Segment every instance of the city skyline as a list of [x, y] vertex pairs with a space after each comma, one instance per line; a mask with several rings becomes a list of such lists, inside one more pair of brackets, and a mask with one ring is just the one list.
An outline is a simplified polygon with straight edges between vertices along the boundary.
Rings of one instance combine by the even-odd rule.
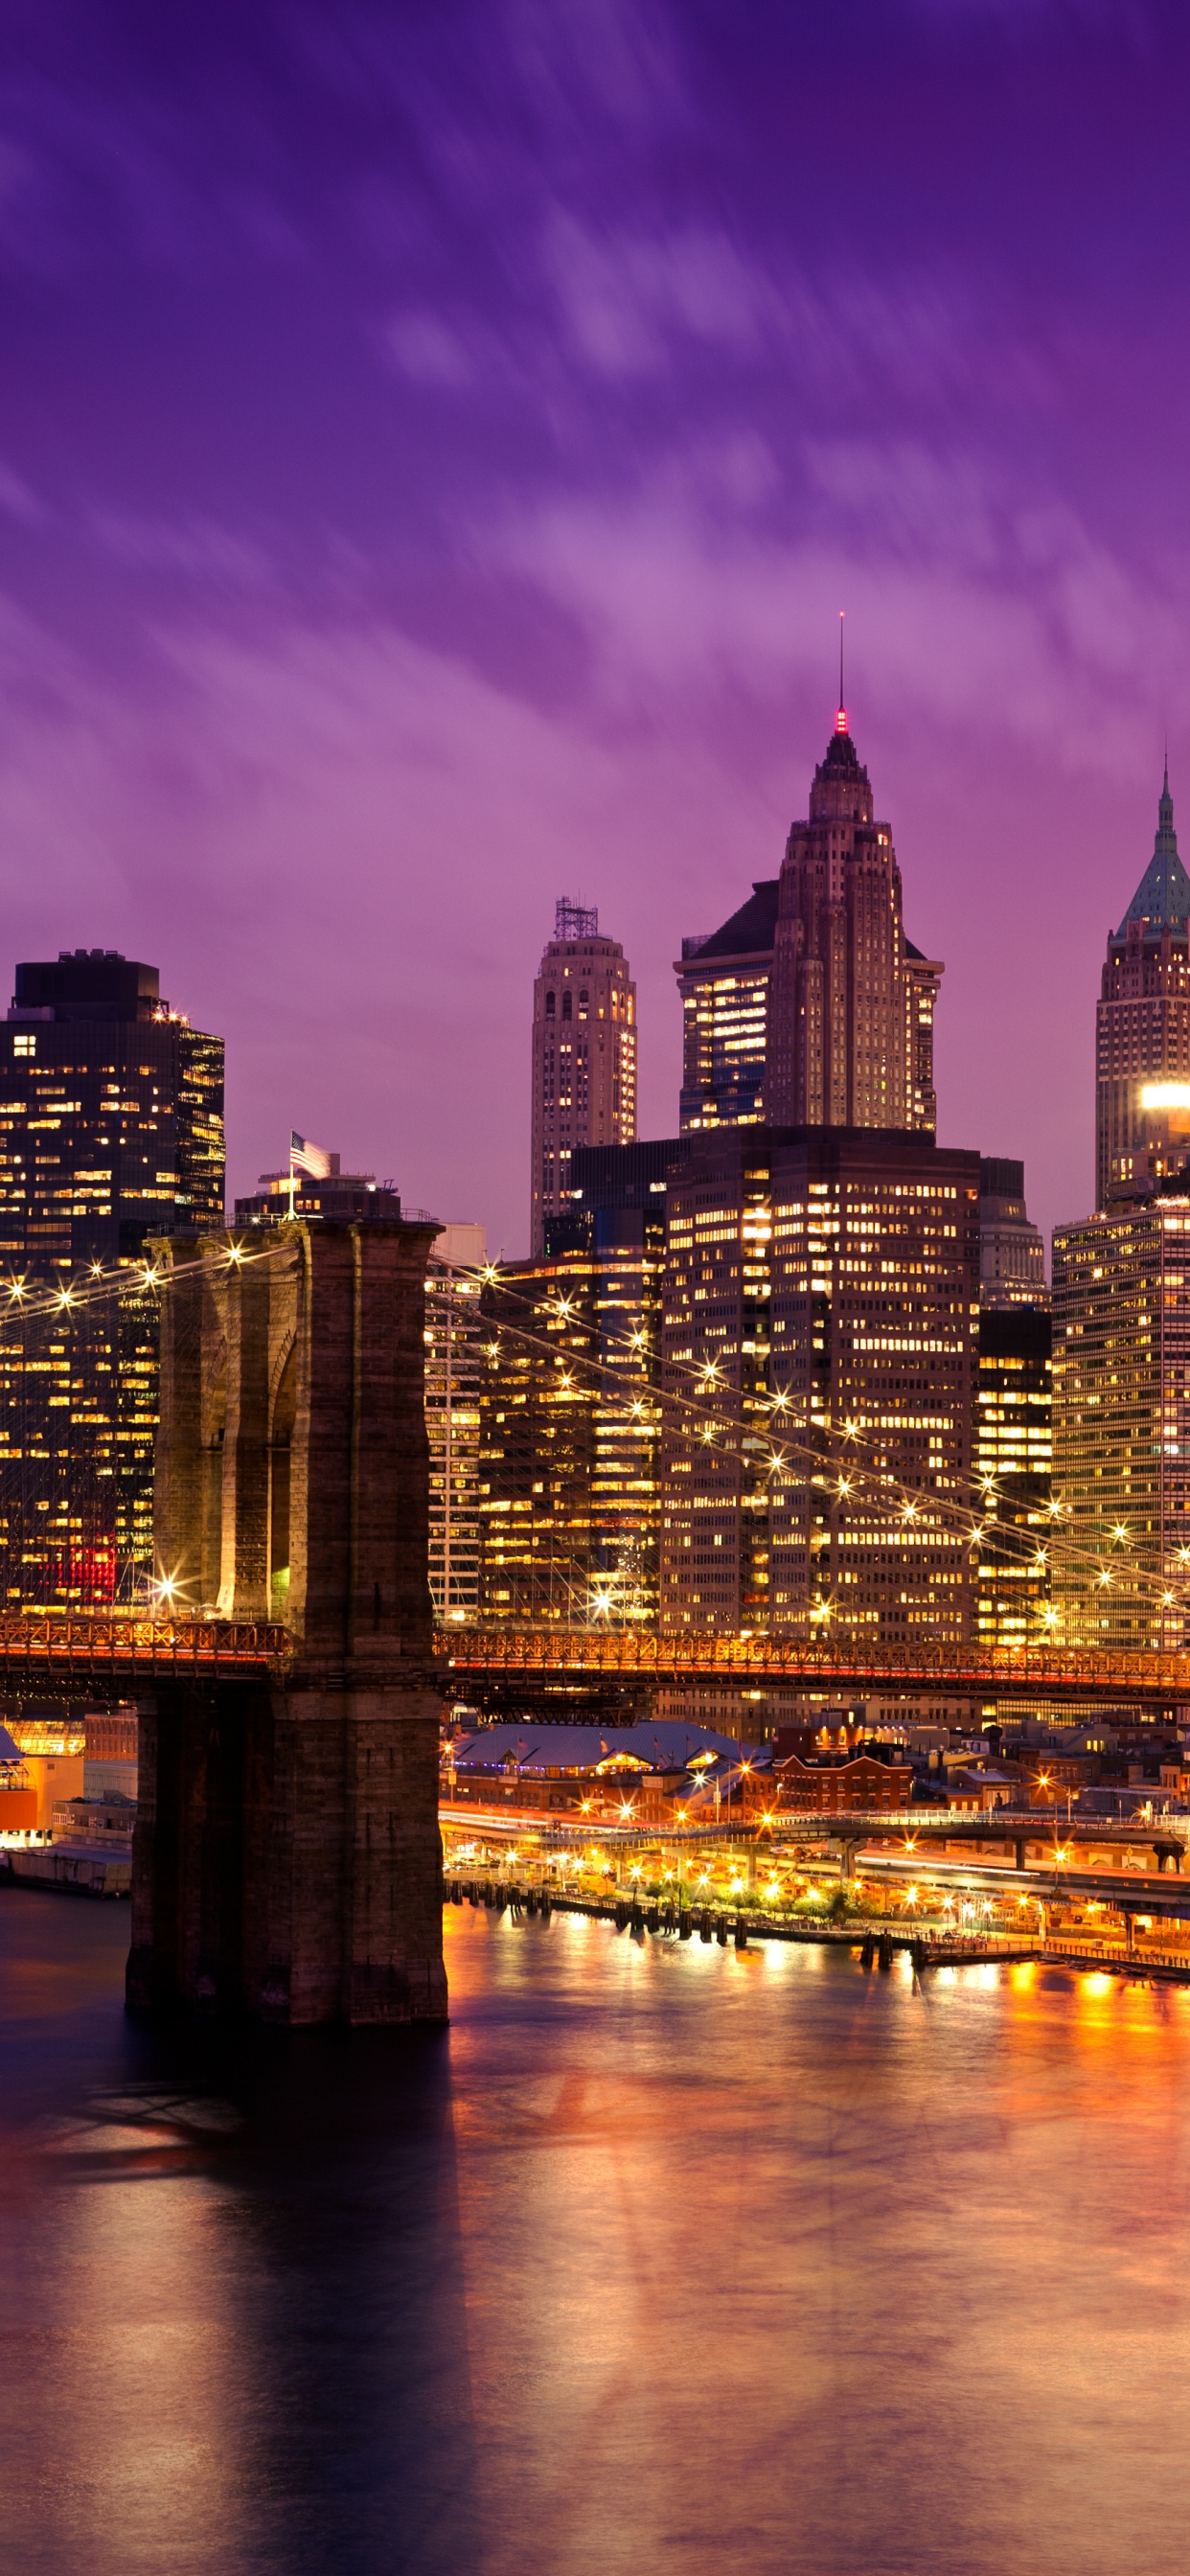
[[[677, 1052], [674, 1087], [679, 1103], [690, 1096], [689, 1083], [683, 1083], [682, 1074], [690, 1065], [689, 1007], [687, 1003], [687, 1026], [683, 1045], [682, 1008], [681, 995], [683, 991], [697, 989], [696, 967], [700, 957], [718, 966], [720, 952], [718, 942], [722, 934], [708, 934], [702, 942], [686, 936], [682, 941], [683, 957], [676, 963], [679, 982]], [[1121, 953], [1129, 919], [1137, 915], [1137, 908], [1163, 853], [1164, 844], [1167, 838], [1173, 851], [1173, 864], [1179, 883], [1184, 880], [1177, 854], [1176, 839], [1172, 822], [1173, 802], [1170, 790], [1168, 756], [1166, 751], [1162, 794], [1159, 801], [1159, 815], [1155, 852], [1146, 865], [1140, 862], [1140, 879], [1132, 901], [1118, 931], [1108, 924], [1108, 956]], [[932, 1107], [937, 1100], [937, 1130], [939, 1143], [953, 1143], [957, 1140], [946, 1132], [951, 1122], [946, 1119], [944, 1103], [939, 1099], [936, 1078], [931, 1095], [929, 1087], [929, 1073], [936, 1063], [939, 1022], [939, 1002], [938, 987], [942, 973], [941, 967], [925, 958], [906, 937], [906, 946], [911, 976], [914, 960], [925, 980], [923, 987], [931, 1006], [927, 1012], [927, 1094]], [[723, 927], [726, 932], [734, 932], [738, 922], [746, 925], [764, 916], [760, 934], [771, 958], [772, 921], [769, 917], [770, 912], [775, 916], [776, 877], [766, 884], [757, 880], [751, 898], [744, 897]], [[1186, 1044], [1179, 1019], [1177, 1040], [1168, 1046], [1162, 1038], [1153, 1041], [1153, 1062], [1145, 1064], [1144, 1069], [1149, 1074], [1162, 1073], [1180, 1077], [1185, 1069], [1182, 1060], [1186, 1053]], [[1095, 1085], [1096, 1031], [1103, 1026], [1105, 1004], [1102, 999], [1096, 1008], [1090, 1051], [1091, 1057], [1089, 1079], [1092, 1108], [1089, 1120], [1091, 1164], [1103, 1169], [1104, 1148], [1102, 1142], [1096, 1143]], [[635, 1007], [637, 980], [625, 957], [621, 971], [629, 978], [628, 988], [633, 997], [633, 1016], [631, 1034], [635, 1042], [632, 1059], [633, 1075], [648, 1047], [647, 1033], [643, 1028]], [[253, 1193], [245, 1169], [232, 1172], [229, 1151], [227, 1193], [229, 1222], [233, 1212], [233, 1201], [247, 1202]], [[535, 1068], [530, 1093], [529, 1119], [524, 1123], [530, 1137], [529, 1154], [531, 1174], [535, 1172], [538, 1155], [532, 1143], [533, 1123], [537, 1115], [538, 1076]], [[368, 1125], [369, 1105], [365, 1097], [348, 1105], [345, 1114], [349, 1134]], [[671, 1104], [668, 1114], [663, 1100], [652, 1123], [654, 1129], [660, 1132], [679, 1125]], [[231, 1066], [228, 1090], [229, 1113], [227, 1123], [230, 1130], [235, 1124], [236, 1098], [235, 1063]], [[307, 1095], [318, 1083], [312, 1085], [308, 1068], [306, 1074], [296, 1076], [295, 1086], [300, 1094], [304, 1114], [308, 1114]], [[1101, 1194], [1088, 1189], [1078, 1203], [1083, 1214], [1091, 1214], [1103, 1201]], [[518, 1139], [517, 1112], [523, 1109], [523, 1076], [520, 1103], [514, 1097], [507, 1105], [511, 1116], [505, 1121], [506, 1128], [511, 1126]], [[1074, 1217], [1059, 1218], [1042, 1219], [1041, 1230], [1048, 1249], [1053, 1230], [1063, 1222], [1075, 1222]], [[1154, 1112], [1146, 1127], [1163, 1141], [1169, 1121]], [[1174, 1169], [1177, 1161], [1177, 1145], [1182, 1133], [1182, 1112], [1177, 1110], [1170, 1135], [1174, 1151]], [[599, 946], [617, 951], [622, 957], [624, 943], [603, 933], [599, 939]], [[1184, 918], [1179, 914], [1174, 922], [1175, 938], [1181, 941], [1180, 954], [1184, 953], [1186, 926]], [[536, 981], [541, 986], [545, 960], [556, 943], [547, 939]], [[431, 1180], [430, 1195], [447, 1205], [449, 1194], [446, 1184], [435, 1191]], [[760, 1033], [755, 1051], [758, 1068], [764, 1061], [764, 1038]], [[515, 1259], [526, 1257], [525, 1253], [511, 1250], [502, 1244], [500, 1256]], [[63, 957], [88, 953], [81, 946], [76, 949], [62, 948], [55, 952]], [[914, 1125], [924, 1124], [932, 1128], [935, 1122], [928, 1116], [923, 1120], [919, 1112], [908, 1122]], [[97, 946], [91, 953], [95, 955], [118, 956], [121, 952], [111, 948], [100, 950]], [[1026, 1154], [1015, 1159], [1025, 1161], [1027, 1174], [1034, 1169], [1032, 1158]], [[734, 968], [737, 961], [726, 946], [723, 953], [728, 965]], [[565, 898], [554, 898], [555, 914], [564, 908]], [[789, 828], [792, 834], [805, 829], [794, 818]], [[1030, 1200], [1039, 1199], [1041, 1194], [1029, 1181]], [[647, 963], [639, 980], [647, 984], [651, 979]], [[485, 1232], [491, 1241], [492, 1229], [481, 1217], [470, 1221], [485, 1223]], [[846, 722], [836, 722], [836, 733], [847, 733]], [[598, 905], [588, 908], [589, 917], [598, 919]], [[529, 1196], [535, 1201], [538, 1193], [531, 1178]], [[634, 1100], [639, 1104], [640, 1084], [634, 1083]], [[1078, 1194], [1075, 1186], [1069, 1199], [1072, 1207]], [[637, 1123], [643, 1132], [646, 1123], [638, 1114]], [[395, 1158], [390, 1144], [387, 1158], [391, 1163]], [[729, 1115], [729, 1124], [740, 1111], [736, 1110]], [[730, 900], [730, 889], [724, 888], [725, 899]], [[1099, 1128], [1102, 1135], [1103, 1119], [1100, 1111]], [[692, 1123], [703, 1124], [696, 1113]], [[763, 1007], [758, 1029], [763, 1029]], [[515, 1014], [515, 993], [510, 997]], [[992, 1139], [993, 1155], [996, 1148], [996, 1139]], [[983, 1145], [978, 1143], [976, 1150], [983, 1151]], [[382, 1147], [380, 1161], [386, 1159]], [[357, 1155], [356, 1160], [363, 1161], [365, 1157]], [[1177, 988], [1180, 995], [1182, 988], [1180, 981]], [[396, 1176], [399, 1186], [401, 1177], [399, 1172]], [[526, 1197], [522, 1183], [522, 1200]], [[745, 1109], [745, 1115], [756, 1113]], [[721, 1114], [714, 1124], [721, 1123]], [[532, 1218], [528, 1229], [532, 1233]], [[1175, 885], [1174, 900], [1178, 899]]]
[[[0, 825], [10, 999], [0, 1036], [0, 2057], [7, 2527], [38, 2576], [621, 2576], [789, 2576], [1066, 2576], [1179, 2567], [1186, 2331], [1173, 2264], [1190, 2067], [1190, 879], [1174, 816], [1190, 790], [1185, 159], [1190, 17], [1158, 0], [296, 0], [0, 0]], [[691, 2365], [733, 2437], [691, 2461]]]
[[[641, 1132], [669, 1130], [681, 1045], [670, 971], [676, 935], [726, 918], [736, 889], [774, 874], [830, 709], [838, 611], [847, 608], [852, 715], [946, 983], [937, 1023], [941, 1142], [1028, 1158], [1030, 1198], [1046, 1232], [1088, 1206], [1094, 994], [1104, 942], [1145, 862], [1167, 723], [1174, 797], [1186, 765], [1180, 226], [1164, 197], [1189, 34], [1175, 13], [876, 11], [856, 0], [841, 12], [759, 13], [730, 39], [705, 11], [436, 12], [419, 23], [367, 9], [325, 34], [316, 67], [298, 33], [177, 20], [146, 50], [132, 12], [51, 8], [23, 26], [0, 88], [14, 153], [3, 233], [8, 399], [0, 446], [6, 673], [0, 794], [14, 955], [71, 942], [186, 956], [194, 1012], [230, 1045], [233, 1191], [273, 1164], [290, 1124], [350, 1139], [353, 1158], [486, 1223], [492, 1245], [524, 1249], [524, 1153], [507, 1125], [523, 1084], [522, 977], [563, 888], [602, 908], [639, 979]], [[439, 1070], [445, 1029], [463, 1087], [509, 1104], [504, 1123], [451, 1119]], [[847, 59], [851, 184], [835, 190], [839, 48]]]

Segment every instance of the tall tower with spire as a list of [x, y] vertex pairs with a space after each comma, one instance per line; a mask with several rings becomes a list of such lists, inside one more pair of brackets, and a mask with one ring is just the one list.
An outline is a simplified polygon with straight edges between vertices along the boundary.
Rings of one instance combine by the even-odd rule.
[[1096, 1207], [1141, 1186], [1169, 1156], [1181, 1164], [1190, 1152], [1190, 882], [1179, 856], [1166, 761], [1153, 854], [1118, 931], [1109, 930], [1096, 1028]]
[[943, 968], [910, 944], [903, 931], [901, 879], [889, 826], [876, 820], [869, 775], [859, 760], [841, 702], [827, 753], [814, 772], [807, 820], [791, 826], [779, 883], [768, 1016], [764, 1115], [770, 1124], [933, 1131], [936, 1121], [932, 1065], [933, 1008]]
[[570, 1173], [572, 1154], [579, 1148], [633, 1143], [636, 1135], [636, 991], [622, 945], [599, 931], [598, 911], [561, 898], [556, 905], [554, 938], [545, 948], [534, 987], [532, 1043], [532, 1135], [531, 1218], [533, 1259], [543, 1255], [547, 1219], [572, 1212]]

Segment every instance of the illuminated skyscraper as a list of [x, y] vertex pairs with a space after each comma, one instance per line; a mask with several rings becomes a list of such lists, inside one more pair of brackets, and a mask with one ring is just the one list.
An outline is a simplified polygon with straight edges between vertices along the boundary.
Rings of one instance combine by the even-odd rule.
[[757, 880], [751, 896], [713, 935], [683, 939], [681, 960], [676, 965], [683, 1010], [683, 1071], [679, 1125], [683, 1134], [716, 1127], [754, 1124], [763, 1120], [768, 996], [777, 908], [778, 880]]
[[1038, 1643], [1048, 1631], [1052, 1588], [1050, 1543], [1055, 1531], [1050, 1517], [1052, 1429], [1051, 1317], [1047, 1308], [1015, 1303], [981, 1310], [979, 1321], [975, 1467], [979, 1490], [979, 1523], [976, 1632], [980, 1644], [997, 1647]]
[[978, 1157], [939, 1149], [926, 1136], [760, 1128], [711, 1138], [669, 1178], [662, 1362], [661, 1618], [668, 1628], [820, 1630], [893, 1646], [969, 1635], [972, 1591], [963, 1516], [970, 1499], [978, 1294]]
[[1136, 1185], [1178, 1165], [1190, 1148], [1190, 881], [1179, 857], [1166, 767], [1153, 854], [1119, 929], [1110, 931], [1096, 1018], [1096, 1207], [1103, 1210], [1116, 1192], [1128, 1197]]
[[535, 1259], [544, 1249], [546, 1218], [568, 1208], [571, 1157], [576, 1148], [632, 1142], [636, 1132], [636, 991], [621, 944], [598, 933], [598, 913], [561, 899], [556, 908], [555, 938], [547, 945], [535, 983], [532, 1058], [532, 1249]]
[[1036, 1643], [1049, 1631], [1051, 1599], [1052, 1330], [1042, 1236], [1026, 1217], [1023, 1163], [1012, 1159], [983, 1157], [980, 1162], [980, 1296], [975, 1467], [978, 1489], [978, 1566], [976, 1582], [976, 1631], [979, 1642], [993, 1648]]
[[[67, 1290], [93, 1267], [133, 1266], [149, 1237], [224, 1221], [223, 1041], [196, 1030], [160, 996], [158, 970], [110, 951], [77, 951], [17, 966], [15, 997], [0, 1031], [0, 1254], [12, 1281]], [[60, 1316], [24, 1314], [20, 1296], [8, 1297], [0, 1327], [0, 1582], [9, 1599], [101, 1601], [126, 1592], [151, 1565], [152, 1450], [157, 1414], [157, 1317], [155, 1296], [147, 1289], [75, 1307], [65, 1299]]]
[[779, 884], [770, 997], [765, 1106], [769, 1123], [933, 1131], [936, 1121], [932, 1065], [933, 1007], [943, 966], [920, 955], [905, 939], [901, 915], [901, 880], [888, 824], [876, 822], [869, 775], [858, 759], [842, 705], [832, 738], [811, 786], [808, 820], [791, 828]]
[[659, 1509], [657, 1368], [663, 1228], [641, 1206], [594, 1210], [587, 1227], [588, 1246], [529, 1263], [505, 1265], [484, 1291], [480, 1459], [481, 1607], [485, 1619], [623, 1625], [656, 1618]]
[[1117, 1647], [1181, 1647], [1190, 1642], [1187, 1583], [1190, 1566], [1190, 1197], [1158, 1194], [1055, 1230], [1053, 1271], [1054, 1493], [1062, 1512], [1055, 1555], [1054, 1603], [1068, 1642]]
[[791, 827], [781, 877], [755, 881], [751, 897], [711, 936], [684, 939], [677, 973], [683, 1008], [682, 1133], [759, 1122], [934, 1131], [933, 1014], [943, 968], [908, 941], [901, 922], [901, 883], [888, 826], [874, 822], [870, 782], [855, 753], [842, 707], [832, 740], [811, 787], [809, 820]]
[[436, 1618], [453, 1623], [474, 1618], [478, 1612], [480, 1547], [479, 1488], [480, 1405], [484, 1382], [483, 1333], [480, 1305], [486, 1250], [485, 1228], [476, 1223], [449, 1223], [442, 1228], [432, 1249], [426, 1284], [425, 1363], [430, 1502], [429, 1580]]

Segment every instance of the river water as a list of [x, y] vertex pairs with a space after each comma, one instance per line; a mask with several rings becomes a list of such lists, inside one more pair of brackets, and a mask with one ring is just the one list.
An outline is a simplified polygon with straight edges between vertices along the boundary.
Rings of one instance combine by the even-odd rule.
[[1028, 1966], [866, 1975], [850, 1955], [776, 1945], [744, 1953], [624, 1936], [580, 1917], [531, 1922], [447, 1909], [450, 2033], [255, 2039], [145, 2032], [120, 2007], [127, 1909], [14, 1890], [0, 1894], [0, 2528], [6, 2569], [87, 2576], [333, 2576], [713, 2576], [841, 2575], [1166, 2576], [1190, 2554], [1190, 2293], [1187, 2286], [1190, 1994]]

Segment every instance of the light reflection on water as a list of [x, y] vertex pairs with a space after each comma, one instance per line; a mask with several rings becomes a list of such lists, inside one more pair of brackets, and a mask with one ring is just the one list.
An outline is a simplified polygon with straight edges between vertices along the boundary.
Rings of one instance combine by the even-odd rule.
[[240, 2576], [240, 2570], [602, 2576], [647, 2569], [1029, 2576], [1163, 2576], [1186, 2559], [1183, 2461], [1190, 2427], [1190, 2336], [1185, 2273], [1190, 1994], [1033, 1965], [867, 1976], [846, 1953], [635, 1941], [574, 1917], [541, 1923], [447, 1909], [453, 2023], [449, 2034], [229, 2042], [212, 2033], [152, 2035], [125, 2022], [119, 2000], [127, 1912], [8, 1892], [0, 1896], [0, 2232], [4, 2309], [0, 2523], [14, 2567], [107, 2576]]

